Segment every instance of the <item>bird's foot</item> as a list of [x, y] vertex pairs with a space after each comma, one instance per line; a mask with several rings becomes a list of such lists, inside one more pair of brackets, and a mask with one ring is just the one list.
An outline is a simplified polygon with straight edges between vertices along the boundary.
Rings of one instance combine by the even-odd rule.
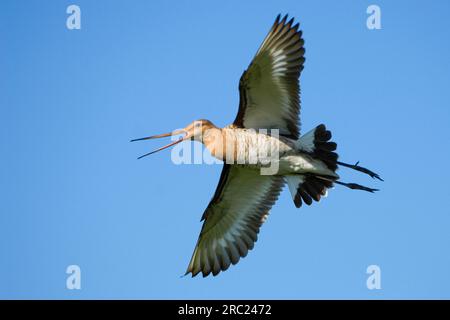
[[384, 181], [378, 174], [366, 168], [359, 166], [359, 161], [354, 165], [349, 164], [338, 161], [337, 164], [343, 166], [347, 167], [352, 169], [366, 174], [381, 181]]
[[375, 189], [367, 187], [354, 183], [347, 183], [339, 181], [335, 181], [333, 182], [344, 186], [354, 190], [361, 190], [373, 193], [376, 191], [379, 191], [379, 189]]

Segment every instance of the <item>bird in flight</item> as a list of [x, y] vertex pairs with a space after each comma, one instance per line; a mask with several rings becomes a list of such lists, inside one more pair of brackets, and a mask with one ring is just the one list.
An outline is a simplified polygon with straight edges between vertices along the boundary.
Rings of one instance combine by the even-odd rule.
[[[343, 183], [336, 172], [339, 166], [347, 167], [369, 175], [373, 178], [382, 180], [377, 174], [356, 164], [350, 164], [338, 161], [337, 146], [331, 139], [331, 133], [322, 123], [302, 136], [299, 129], [300, 95], [299, 77], [304, 65], [304, 42], [298, 23], [294, 24], [293, 18], [288, 21], [287, 15], [281, 18], [279, 14], [249, 66], [243, 73], [239, 82], [239, 92], [240, 96], [238, 113], [233, 123], [221, 129], [208, 120], [196, 120], [183, 129], [164, 134], [131, 140], [134, 141], [182, 135], [179, 139], [139, 158], [155, 153], [186, 140], [191, 140], [203, 143], [213, 156], [224, 162], [217, 188], [202, 217], [203, 225], [186, 273], [191, 273], [193, 277], [200, 273], [205, 277], [210, 274], [215, 275], [235, 264], [253, 248], [260, 229], [285, 184], [287, 184], [296, 207], [300, 208], [303, 203], [309, 205], [327, 195], [327, 190], [337, 184], [353, 189], [373, 192], [377, 190], [354, 183]], [[268, 173], [272, 167], [277, 169]]]

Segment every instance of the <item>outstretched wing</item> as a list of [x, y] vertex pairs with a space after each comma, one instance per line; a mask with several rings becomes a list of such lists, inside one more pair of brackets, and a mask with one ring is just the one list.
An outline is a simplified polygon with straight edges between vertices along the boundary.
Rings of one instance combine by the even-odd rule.
[[242, 74], [239, 85], [240, 99], [238, 113], [233, 123], [234, 127], [261, 129], [279, 129], [281, 134], [296, 139], [299, 135], [299, 123], [300, 101], [299, 76], [303, 68], [304, 58], [304, 41], [302, 37], [302, 31], [298, 31], [299, 23], [293, 25], [293, 19], [287, 22], [287, 15], [280, 21], [279, 15], [247, 70]]
[[225, 164], [215, 193], [204, 213], [202, 219], [204, 223], [197, 243], [186, 273], [190, 273], [194, 276], [201, 272], [205, 276], [211, 274], [216, 275], [221, 271], [227, 270], [230, 264], [235, 264], [251, 250], [257, 240], [257, 234], [270, 209], [277, 199], [284, 184], [284, 177], [263, 175], [257, 170], [242, 166], [233, 166]]

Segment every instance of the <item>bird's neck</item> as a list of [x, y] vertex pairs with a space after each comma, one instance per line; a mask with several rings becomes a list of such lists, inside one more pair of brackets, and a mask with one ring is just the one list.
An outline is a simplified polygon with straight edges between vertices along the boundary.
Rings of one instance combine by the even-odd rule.
[[227, 145], [234, 142], [234, 136], [227, 134], [227, 129], [223, 129], [215, 127], [216, 128], [211, 128], [205, 131], [203, 139], [203, 143], [213, 156], [218, 159], [224, 161], [226, 157]]

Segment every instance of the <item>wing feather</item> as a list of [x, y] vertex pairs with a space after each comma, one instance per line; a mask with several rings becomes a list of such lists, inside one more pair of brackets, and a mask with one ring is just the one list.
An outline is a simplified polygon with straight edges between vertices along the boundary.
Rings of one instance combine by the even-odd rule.
[[217, 189], [213, 197], [203, 215], [204, 221], [201, 232], [188, 267], [186, 274], [190, 273], [194, 276], [201, 272], [205, 276], [210, 274], [217, 275], [220, 271], [224, 271], [232, 264], [236, 264], [241, 257], [245, 257], [254, 246], [261, 226], [270, 209], [277, 199], [284, 184], [284, 177], [261, 175], [259, 170], [242, 166], [232, 166], [225, 163]]
[[298, 31], [299, 23], [293, 25], [294, 19], [287, 21], [287, 15], [280, 21], [279, 15], [246, 71], [242, 74], [239, 84], [240, 101], [238, 113], [233, 123], [233, 127], [261, 129], [279, 129], [281, 134], [295, 139], [299, 137], [300, 89], [298, 79], [303, 68], [304, 60], [304, 42], [301, 31]]

